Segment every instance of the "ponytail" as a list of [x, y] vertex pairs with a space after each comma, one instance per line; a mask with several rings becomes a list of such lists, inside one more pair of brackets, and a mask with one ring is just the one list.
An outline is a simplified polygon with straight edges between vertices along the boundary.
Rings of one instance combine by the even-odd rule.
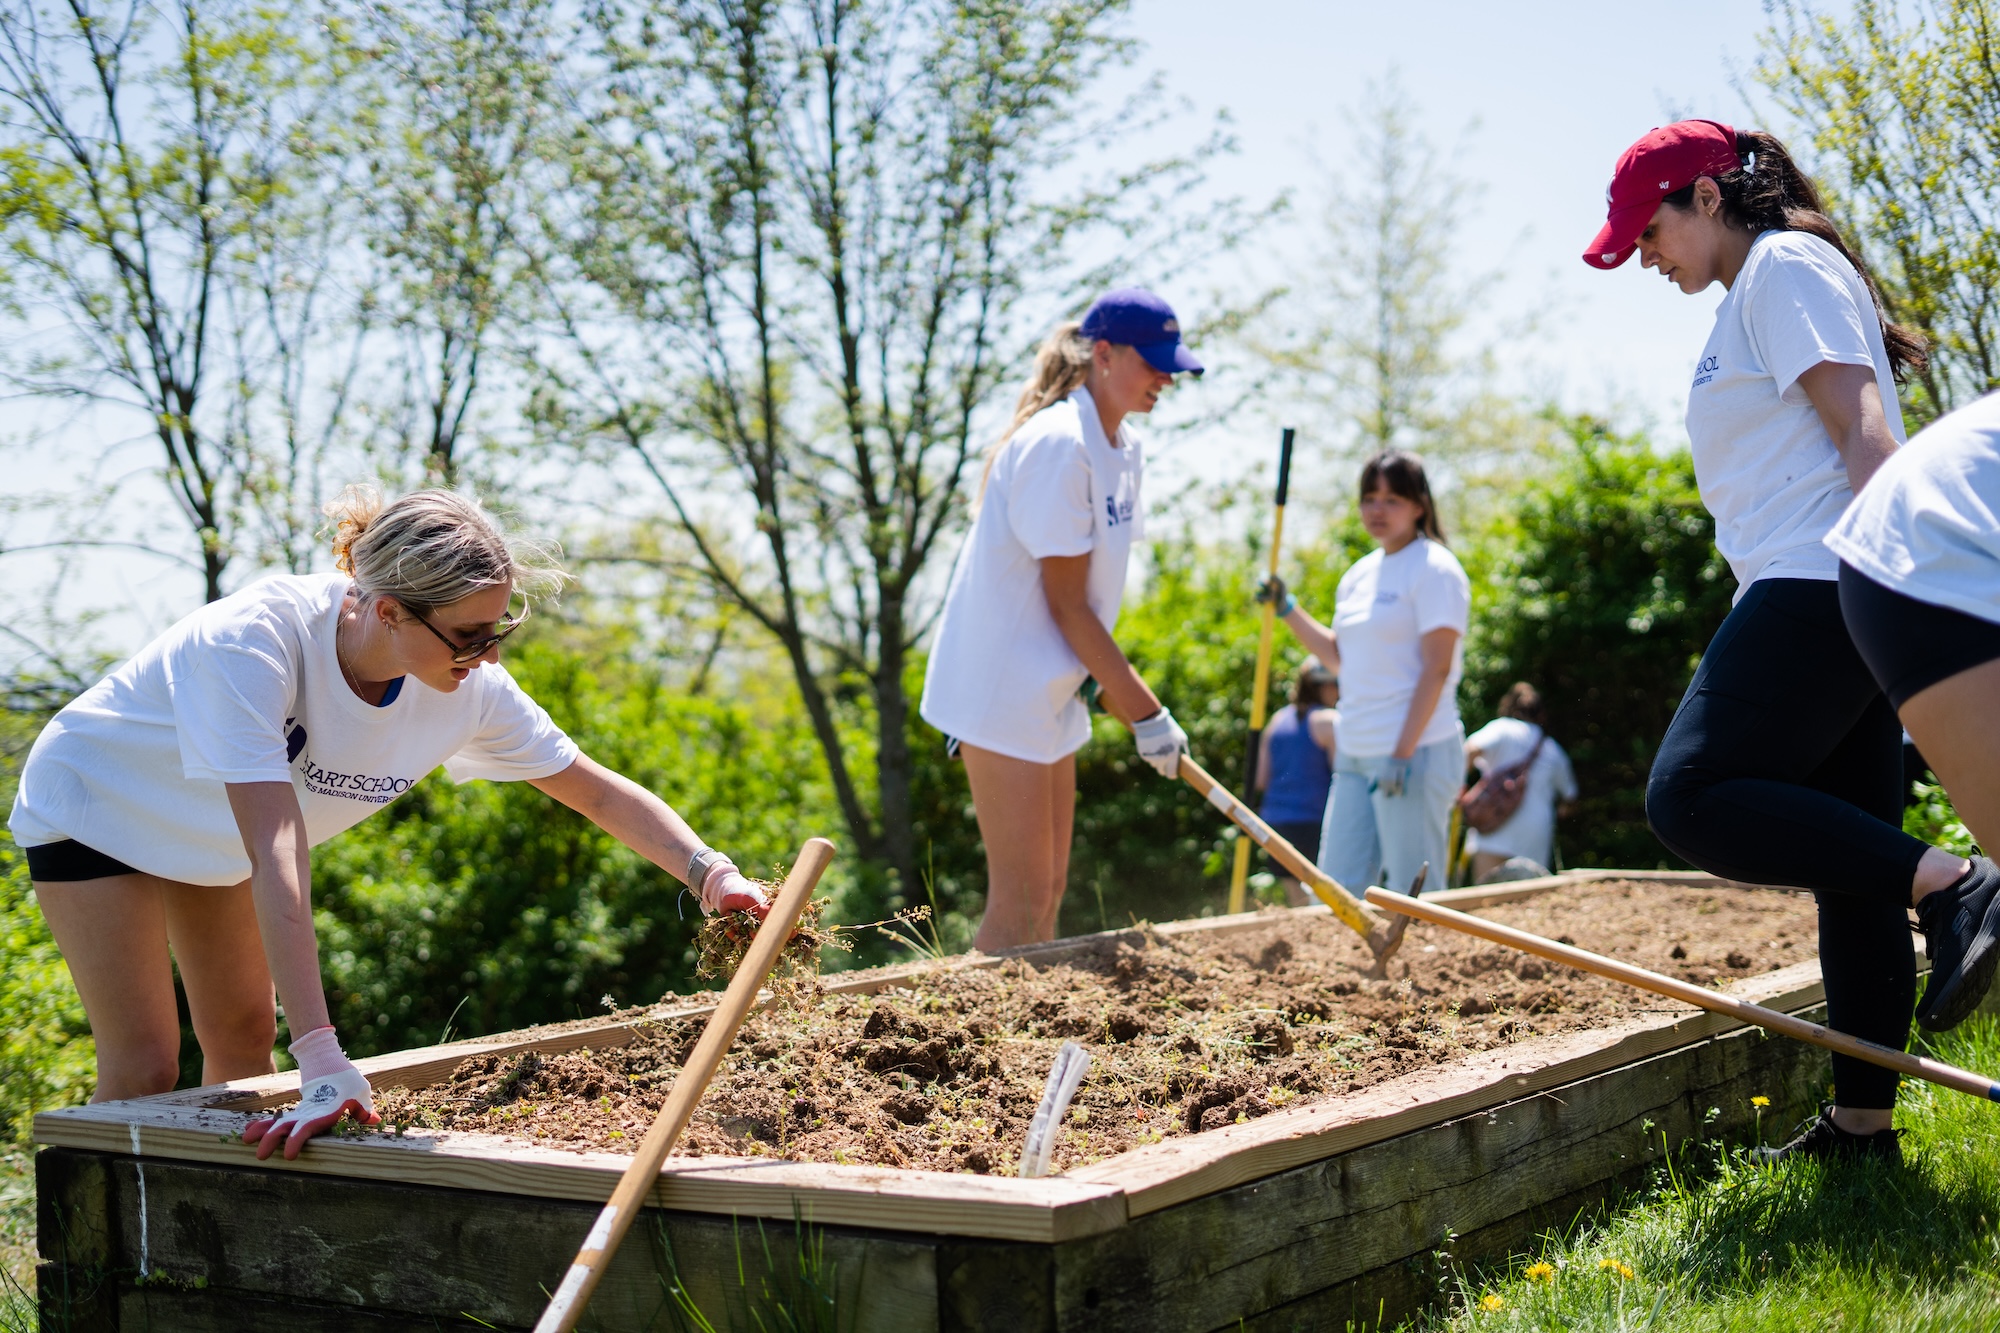
[[[1927, 365], [1928, 343], [1921, 332], [1889, 321], [1878, 285], [1857, 251], [1847, 242], [1825, 210], [1818, 188], [1797, 166], [1779, 139], [1760, 131], [1736, 131], [1734, 147], [1746, 166], [1716, 177], [1725, 223], [1754, 233], [1787, 229], [1813, 235], [1838, 251], [1860, 275], [1871, 296], [1894, 377], [1900, 383]], [[1665, 196], [1666, 202], [1684, 211], [1692, 206], [1693, 184]]]
[[1032, 373], [1018, 400], [1009, 425], [987, 452], [979, 488], [981, 498], [999, 452], [1018, 429], [1037, 413], [1065, 399], [1085, 383], [1092, 362], [1094, 342], [1081, 336], [1079, 321], [1067, 321], [1058, 325], [1038, 348]]

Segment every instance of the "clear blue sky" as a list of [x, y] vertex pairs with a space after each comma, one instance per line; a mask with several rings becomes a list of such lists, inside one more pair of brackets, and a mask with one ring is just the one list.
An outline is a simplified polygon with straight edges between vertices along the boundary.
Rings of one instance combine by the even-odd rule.
[[[1458, 170], [1485, 187], [1477, 220], [1462, 240], [1467, 271], [1504, 270], [1495, 313], [1534, 303], [1552, 312], [1532, 345], [1512, 350], [1522, 380], [1581, 409], [1622, 404], [1650, 415], [1667, 439], [1678, 438], [1687, 380], [1723, 291], [1687, 298], [1633, 261], [1610, 275], [1589, 269], [1577, 257], [1604, 217], [1603, 196], [1613, 162], [1633, 138], [1679, 115], [1697, 115], [1747, 127], [1763, 127], [1737, 86], [1757, 55], [1764, 10], [1752, 0], [1686, 0], [1667, 7], [1564, 3], [1452, 3], [1424, 0], [1361, 4], [1343, 0], [1243, 0], [1220, 6], [1185, 0], [1136, 0], [1130, 28], [1149, 46], [1141, 66], [1163, 71], [1171, 88], [1205, 110], [1225, 107], [1234, 115], [1242, 152], [1215, 172], [1228, 191], [1262, 197], [1278, 184], [1312, 185], [1305, 145], [1317, 130], [1323, 156], [1331, 156], [1345, 106], [1358, 100], [1367, 82], [1395, 70], [1420, 110], [1425, 131], [1441, 146], [1453, 144], [1476, 121]], [[1296, 230], [1277, 245], [1303, 245]]]

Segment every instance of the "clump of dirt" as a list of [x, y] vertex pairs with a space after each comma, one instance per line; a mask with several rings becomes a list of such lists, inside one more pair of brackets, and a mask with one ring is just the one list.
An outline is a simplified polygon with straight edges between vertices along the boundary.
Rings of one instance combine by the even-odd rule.
[[[1358, 939], [1331, 918], [1274, 913], [1271, 926], [1227, 935], [1137, 933], [1045, 966], [1020, 958], [986, 969], [939, 967], [881, 995], [827, 997], [810, 1009], [778, 1007], [751, 1016], [676, 1151], [985, 1173], [1012, 1173], [1054, 1055], [1065, 1039], [1084, 1042], [1095, 1058], [1053, 1151], [1052, 1169], [1072, 1168], [1166, 1137], [1202, 1132], [1508, 1043], [1683, 1006], [1446, 929], [1413, 923], [1388, 981], [1363, 977], [1370, 958]], [[377, 1096], [391, 1133], [411, 1126], [515, 1134], [552, 1147], [629, 1149], [644, 1134], [702, 1029], [699, 1018], [649, 1025], [625, 1048], [470, 1059], [438, 1086]], [[1480, 915], [1704, 985], [1805, 961], [1815, 954], [1816, 909], [1805, 894], [1612, 882], [1482, 909]]]

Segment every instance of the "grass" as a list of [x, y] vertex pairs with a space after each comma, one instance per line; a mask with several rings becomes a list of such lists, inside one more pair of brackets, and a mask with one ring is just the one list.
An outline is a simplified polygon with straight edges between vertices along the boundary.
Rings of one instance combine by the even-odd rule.
[[31, 1153], [25, 1149], [13, 1149], [0, 1152], [0, 1333], [27, 1333], [37, 1327], [34, 1305], [35, 1229], [36, 1224], [34, 1168]]
[[[1455, 1280], [1450, 1309], [1414, 1326], [1425, 1333], [1485, 1333], [1502, 1330], [1569, 1330], [1791, 1333], [1795, 1330], [1985, 1330], [2000, 1327], [2000, 1108], [1923, 1083], [1905, 1082], [1898, 1115], [1907, 1163], [1900, 1170], [1869, 1164], [1829, 1169], [1805, 1162], [1758, 1170], [1736, 1152], [1709, 1145], [1692, 1148], [1643, 1195], [1544, 1240], [1535, 1251]], [[2000, 1021], [1982, 1014], [1932, 1044], [1937, 1058], [1974, 1069], [2000, 1071]], [[1767, 1138], [1788, 1137], [1790, 1128], [1766, 1124]]]

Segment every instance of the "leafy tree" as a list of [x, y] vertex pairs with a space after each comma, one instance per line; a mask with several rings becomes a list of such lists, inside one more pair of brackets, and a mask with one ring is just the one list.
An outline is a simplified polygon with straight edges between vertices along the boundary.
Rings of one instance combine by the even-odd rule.
[[1712, 541], [1712, 524], [1698, 497], [1689, 454], [1658, 452], [1639, 435], [1620, 436], [1588, 417], [1566, 421], [1570, 446], [1552, 474], [1524, 485], [1472, 564], [1477, 595], [1467, 647], [1460, 707], [1470, 726], [1490, 715], [1501, 693], [1516, 679], [1535, 684], [1547, 701], [1551, 732], [1573, 756], [1581, 796], [1576, 814], [1561, 830], [1563, 856], [1571, 864], [1636, 868], [1665, 863], [1667, 855], [1644, 822], [1644, 787], [1656, 749], [1703, 650], [1730, 608], [1735, 583]]
[[139, 0], [113, 7], [78, 2], [59, 11], [32, 0], [19, 0], [0, 9], [0, 229], [8, 247], [10, 278], [37, 330], [7, 371], [18, 388], [47, 402], [106, 408], [140, 422], [161, 448], [159, 476], [196, 542], [206, 598], [219, 598], [230, 561], [257, 545], [260, 508], [283, 549], [295, 517], [272, 460], [285, 452], [260, 412], [271, 384], [273, 338], [289, 341], [293, 369], [309, 343], [315, 307], [295, 292], [273, 303], [286, 278], [268, 263], [277, 254], [308, 268], [338, 229], [325, 225], [321, 154], [338, 138], [336, 109], [344, 69], [330, 28], [233, 0], [156, 8]]
[[1456, 472], [1524, 453], [1540, 433], [1535, 419], [1492, 387], [1496, 350], [1492, 334], [1480, 328], [1479, 313], [1495, 290], [1499, 273], [1466, 274], [1459, 260], [1461, 240], [1479, 191], [1418, 127], [1418, 106], [1398, 78], [1370, 84], [1357, 105], [1348, 109], [1343, 158], [1322, 168], [1324, 190], [1309, 263], [1296, 278], [1286, 300], [1296, 325], [1265, 352], [1301, 402], [1308, 440], [1325, 445], [1338, 458], [1353, 461], [1390, 447], [1414, 450]]
[[1907, 409], [1919, 424], [2000, 386], [2000, 7], [1991, 0], [1857, 0], [1838, 15], [1812, 0], [1777, 0], [1755, 73], [1759, 84], [1808, 136], [1818, 170], [1875, 269], [1891, 317], [1922, 329], [1933, 343], [1932, 364], [1909, 384]]
[[1077, 113], [1096, 74], [1131, 50], [1111, 29], [1123, 0], [918, 0], [751, 0], [747, 4], [621, 0], [593, 9], [605, 74], [591, 89], [588, 137], [575, 156], [580, 215], [564, 227], [565, 267], [549, 275], [570, 357], [547, 367], [547, 419], [570, 438], [607, 445], [655, 484], [691, 549], [690, 569], [782, 645], [855, 848], [913, 890], [918, 872], [910, 730], [913, 651], [934, 617], [936, 590], [924, 578], [963, 520], [990, 396], [1014, 375], [1037, 337], [1105, 274], [1077, 262], [1096, 233], [1117, 246], [1116, 272], [1171, 222], [1196, 238], [1217, 226], [1216, 216], [1191, 221], [1170, 199], [1196, 175], [1188, 160], [1135, 166], [1054, 203], [1050, 178], [1102, 125]]
[[481, 389], [489, 386], [496, 352], [522, 349], [535, 318], [533, 267], [542, 233], [536, 217], [546, 202], [550, 138], [562, 134], [554, 6], [543, 0], [428, 0], [413, 4], [361, 0], [354, 9], [355, 40], [375, 58], [374, 124], [366, 153], [372, 201], [369, 241], [381, 264], [380, 316], [394, 343], [387, 357], [395, 389], [372, 402], [397, 461], [418, 459], [427, 484], [454, 482]]

